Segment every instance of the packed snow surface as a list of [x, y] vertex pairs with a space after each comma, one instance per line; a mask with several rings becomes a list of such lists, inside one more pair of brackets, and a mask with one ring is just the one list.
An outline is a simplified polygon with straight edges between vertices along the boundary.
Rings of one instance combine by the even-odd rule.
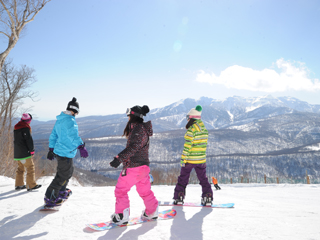
[[[21, 240], [38, 239], [50, 240], [93, 239], [144, 239], [148, 240], [163, 239], [199, 240], [204, 239], [228, 240], [239, 239], [249, 240], [276, 239], [308, 239], [312, 240], [320, 239], [320, 207], [319, 203], [320, 195], [320, 185], [256, 184], [237, 184], [221, 185], [222, 190], [214, 192], [214, 203], [235, 203], [235, 207], [230, 209], [218, 209], [191, 207], [173, 207], [178, 212], [174, 220], [165, 220], [99, 232], [88, 229], [84, 224], [108, 221], [114, 210], [115, 201], [114, 192], [114, 187], [82, 187], [74, 180], [70, 182], [69, 186], [73, 193], [69, 200], [65, 203], [58, 212], [38, 212], [43, 204], [43, 198], [46, 188], [51, 181], [53, 177], [47, 177], [36, 181], [44, 186], [37, 191], [29, 192], [25, 190], [14, 191], [14, 179], [0, 176], [0, 240], [17, 239]], [[139, 216], [145, 207], [134, 186], [129, 193], [131, 216]], [[154, 186], [152, 188], [158, 200], [168, 201], [172, 198], [174, 186]], [[192, 202], [200, 202], [201, 185], [189, 185], [186, 190], [187, 196], [185, 201]], [[160, 211], [171, 207], [161, 206]]]

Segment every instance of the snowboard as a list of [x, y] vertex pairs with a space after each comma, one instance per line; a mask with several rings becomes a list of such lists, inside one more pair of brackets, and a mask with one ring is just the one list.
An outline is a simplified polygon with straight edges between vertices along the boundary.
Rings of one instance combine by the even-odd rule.
[[234, 203], [215, 204], [213, 204], [210, 206], [204, 206], [200, 204], [196, 203], [184, 202], [186, 203], [182, 204], [174, 205], [173, 202], [165, 201], [159, 201], [159, 206], [182, 206], [197, 207], [201, 207], [218, 208], [232, 208], [234, 205]]
[[68, 198], [61, 202], [62, 203], [58, 206], [49, 206], [45, 205], [41, 208], [40, 209], [39, 211], [59, 211], [59, 210], [61, 207], [63, 203], [65, 203], [72, 194], [72, 191], [71, 190], [67, 190], [69, 191], [69, 194]]
[[176, 216], [176, 210], [172, 209], [167, 209], [169, 210], [162, 211], [158, 213], [158, 218], [149, 220], [141, 219], [141, 217], [137, 217], [131, 218], [129, 219], [128, 224], [120, 225], [113, 223], [111, 221], [94, 224], [86, 224], [86, 226], [94, 230], [99, 231], [108, 230], [122, 227], [131, 226], [144, 223], [147, 222], [162, 220], [171, 219]]
[[52, 206], [54, 207], [45, 205], [38, 211], [59, 211], [59, 209], [60, 209], [62, 204], [58, 206]]

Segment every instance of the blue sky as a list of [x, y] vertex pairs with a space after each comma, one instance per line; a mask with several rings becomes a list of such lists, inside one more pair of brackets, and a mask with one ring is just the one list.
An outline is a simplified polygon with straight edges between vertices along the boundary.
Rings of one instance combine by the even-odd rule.
[[[164, 106], [185, 98], [197, 99], [203, 96], [221, 100], [234, 95], [246, 97], [260, 96], [270, 94], [274, 96], [291, 96], [313, 104], [320, 104], [320, 43], [320, 0], [281, 0], [256, 1], [188, 0], [52, 0], [36, 17], [34, 21], [28, 24], [25, 33], [9, 56], [16, 65], [24, 64], [35, 69], [37, 81], [31, 88], [38, 92], [38, 102], [25, 101], [25, 107], [33, 106], [31, 113], [39, 120], [53, 120], [74, 96], [80, 104], [80, 116], [105, 115], [125, 112], [126, 108], [136, 105], [149, 105], [150, 109]], [[6, 42], [4, 38], [0, 36], [0, 52], [4, 49]]]

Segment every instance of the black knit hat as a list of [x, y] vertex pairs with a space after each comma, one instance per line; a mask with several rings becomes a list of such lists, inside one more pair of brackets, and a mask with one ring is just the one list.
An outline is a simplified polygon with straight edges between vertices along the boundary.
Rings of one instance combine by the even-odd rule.
[[76, 98], [74, 96], [72, 100], [72, 101], [69, 102], [67, 106], [67, 110], [72, 111], [75, 113], [79, 113], [79, 103], [78, 103]]
[[146, 105], [145, 105], [141, 107], [137, 105], [131, 108], [128, 108], [126, 113], [129, 117], [130, 114], [137, 116], [141, 118], [144, 118], [142, 117], [147, 115], [146, 114], [150, 111], [148, 106]]

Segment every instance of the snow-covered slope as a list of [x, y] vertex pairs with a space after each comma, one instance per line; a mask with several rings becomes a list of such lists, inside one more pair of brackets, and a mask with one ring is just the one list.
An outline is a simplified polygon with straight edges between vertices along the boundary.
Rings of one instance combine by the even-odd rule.
[[[177, 211], [176, 217], [172, 220], [147, 223], [130, 227], [100, 232], [95, 232], [85, 227], [85, 223], [94, 223], [108, 220], [113, 212], [115, 203], [114, 192], [114, 187], [80, 187], [76, 180], [69, 184], [74, 193], [58, 212], [50, 213], [39, 212], [43, 199], [44, 193], [52, 177], [37, 180], [45, 185], [37, 191], [31, 192], [14, 190], [14, 180], [0, 176], [0, 240], [18, 239], [25, 240], [33, 239], [42, 240], [68, 240], [75, 239], [79, 240], [104, 239], [130, 239], [153, 240], [158, 239], [169, 240], [192, 240], [199, 239], [210, 240], [214, 239], [225, 240], [237, 239], [242, 240], [273, 239], [290, 240], [313, 239], [320, 239], [319, 219], [320, 215], [319, 201], [320, 195], [320, 185], [277, 185], [247, 184], [221, 185], [222, 191], [214, 191], [214, 203], [220, 203], [235, 202], [235, 208], [229, 209], [196, 208], [188, 207], [174, 207]], [[139, 216], [144, 207], [143, 203], [134, 187], [129, 193], [131, 212], [131, 216]], [[174, 186], [151, 186], [158, 200], [170, 200], [173, 194]], [[188, 185], [186, 201], [196, 202], [200, 200], [201, 189], [200, 185]], [[161, 206], [160, 210], [171, 208]]]

